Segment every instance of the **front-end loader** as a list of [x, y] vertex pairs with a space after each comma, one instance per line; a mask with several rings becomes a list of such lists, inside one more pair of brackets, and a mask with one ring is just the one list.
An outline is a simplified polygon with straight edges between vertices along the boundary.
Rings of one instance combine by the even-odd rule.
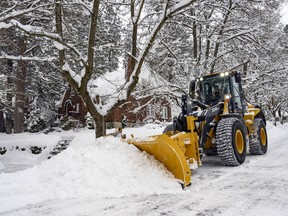
[[127, 139], [127, 142], [152, 155], [161, 162], [173, 173], [176, 178], [181, 180], [183, 187], [189, 186], [191, 180], [191, 171], [201, 165], [201, 159], [204, 154], [208, 156], [217, 155], [225, 166], [240, 166], [245, 160], [248, 149], [251, 155], [262, 155], [266, 153], [268, 145], [265, 115], [259, 106], [254, 106], [248, 103], [243, 92], [241, 82], [241, 76], [239, 72], [225, 72], [223, 73], [216, 73], [198, 78], [189, 83], [189, 95], [182, 95], [182, 111], [178, 117], [174, 117], [173, 124], [169, 125], [164, 129], [163, 134], [139, 139]]

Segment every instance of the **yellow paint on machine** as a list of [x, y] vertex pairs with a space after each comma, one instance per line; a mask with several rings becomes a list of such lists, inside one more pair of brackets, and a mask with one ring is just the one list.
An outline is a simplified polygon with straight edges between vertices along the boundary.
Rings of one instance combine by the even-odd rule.
[[198, 146], [198, 138], [197, 134], [194, 130], [194, 123], [195, 117], [189, 116], [187, 120], [188, 124], [188, 130], [192, 132], [186, 133], [184, 132], [178, 133], [170, 137], [166, 134], [152, 136], [147, 140], [131, 139], [125, 140], [130, 144], [134, 145], [141, 150], [146, 152], [152, 155], [166, 167], [176, 178], [181, 180], [183, 187], [187, 187], [191, 182], [191, 173], [189, 165], [196, 163], [199, 167], [201, 164]]
[[183, 152], [175, 142], [166, 134], [161, 134], [163, 135], [159, 135], [152, 137], [155, 138], [153, 141], [140, 141], [127, 140], [127, 142], [136, 146], [141, 150], [146, 152], [152, 155], [159, 161], [164, 164], [165, 167], [170, 171], [171, 171], [176, 178], [182, 180], [185, 188], [190, 183], [191, 177], [191, 172], [187, 163], [185, 156]]

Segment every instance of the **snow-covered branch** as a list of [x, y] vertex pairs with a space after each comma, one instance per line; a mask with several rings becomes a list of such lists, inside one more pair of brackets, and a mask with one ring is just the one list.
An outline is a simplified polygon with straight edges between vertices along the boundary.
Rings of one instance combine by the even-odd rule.
[[[109, 97], [109, 103], [103, 104], [105, 105], [99, 104], [95, 106], [99, 112], [108, 111], [112, 109], [116, 106], [123, 104], [131, 94], [136, 86], [138, 82], [142, 66], [149, 51], [151, 49], [158, 34], [164, 25], [166, 21], [170, 18], [176, 13], [180, 11], [186, 7], [197, 1], [195, 0], [190, 0], [186, 1], [182, 1], [169, 9], [169, 0], [163, 6], [162, 14], [159, 20], [154, 27], [150, 34], [147, 38], [148, 38], [145, 44], [141, 50], [142, 50], [137, 57], [137, 61], [133, 71], [128, 82], [122, 87], [120, 91], [114, 94]], [[136, 17], [132, 9], [131, 17]]]
[[222, 40], [222, 43], [224, 43], [235, 38], [245, 35], [249, 34], [257, 30], [258, 29], [252, 28], [254, 29], [250, 29], [238, 32], [238, 33], [231, 35], [228, 37]]
[[15, 27], [21, 30], [27, 34], [29, 35], [41, 37], [51, 40], [54, 44], [57, 49], [63, 49], [62, 45], [63, 46], [66, 48], [67, 48], [73, 52], [79, 58], [83, 65], [86, 65], [86, 61], [84, 57], [83, 57], [81, 53], [76, 47], [71, 44], [63, 42], [61, 38], [58, 34], [47, 32], [40, 27], [28, 25], [24, 25], [19, 22], [16, 20], [11, 20], [10, 23], [11, 24]]
[[33, 61], [44, 62], [48, 61], [48, 62], [52, 61], [56, 61], [58, 59], [55, 57], [32, 57], [20, 56], [16, 56], [8, 55], [3, 52], [1, 52], [0, 59], [1, 60], [5, 59], [8, 60], [8, 59], [11, 60], [16, 60]]
[[[18, 17], [32, 12], [38, 9], [43, 8], [44, 8], [50, 5], [49, 3], [41, 4], [37, 6], [36, 5], [42, 1], [38, 0], [33, 0], [35, 1], [31, 1], [29, 8], [22, 10], [23, 9], [14, 11], [15, 8], [21, 4], [21, 3], [18, 2], [18, 3], [0, 14], [0, 23], [3, 22], [5, 22], [9, 20], [14, 19]], [[23, 2], [25, 3], [29, 2], [27, 1]]]

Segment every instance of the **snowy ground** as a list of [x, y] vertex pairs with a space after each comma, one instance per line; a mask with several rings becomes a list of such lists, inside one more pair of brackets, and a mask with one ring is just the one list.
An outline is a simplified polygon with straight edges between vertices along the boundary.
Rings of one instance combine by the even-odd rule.
[[[53, 158], [46, 160], [48, 150], [37, 156], [32, 156], [27, 152], [17, 152], [13, 151], [0, 157], [0, 216], [36, 216], [47, 215], [54, 216], [65, 215], [69, 216], [100, 215], [227, 215], [287, 215], [288, 193], [288, 162], [287, 158], [288, 146], [288, 125], [275, 127], [269, 124], [267, 128], [269, 137], [269, 150], [265, 156], [248, 156], [245, 163], [239, 167], [223, 167], [217, 157], [203, 157], [203, 166], [194, 171], [192, 175], [192, 184], [187, 190], [182, 190], [178, 183], [164, 167], [150, 156], [123, 142], [116, 138], [102, 138], [94, 142], [94, 131], [83, 131], [68, 133], [53, 133], [46, 135], [0, 135], [0, 147], [4, 145], [21, 143], [26, 146], [36, 140], [50, 148], [61, 139], [68, 137], [75, 137], [69, 148]], [[149, 125], [143, 128], [133, 128], [125, 129], [124, 133], [128, 134], [132, 133], [137, 136], [162, 133], [163, 128], [156, 125]], [[15, 159], [12, 154], [16, 154], [21, 161]], [[37, 164], [31, 168], [25, 169], [33, 164]]]

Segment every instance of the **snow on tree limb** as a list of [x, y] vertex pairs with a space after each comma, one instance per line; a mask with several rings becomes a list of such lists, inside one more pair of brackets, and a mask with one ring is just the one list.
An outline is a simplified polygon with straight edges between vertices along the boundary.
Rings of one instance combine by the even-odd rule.
[[69, 49], [75, 54], [78, 56], [83, 65], [86, 65], [86, 60], [82, 55], [80, 51], [74, 46], [71, 44], [63, 42], [59, 34], [47, 32], [41, 27], [29, 25], [24, 25], [19, 22], [16, 20], [11, 20], [9, 23], [15, 27], [21, 30], [27, 34], [30, 35], [41, 37], [45, 38], [52, 41], [52, 42], [56, 42], [59, 43], [55, 47], [58, 49], [60, 46], [61, 45]]
[[118, 105], [121, 104], [121, 101], [125, 101], [130, 96], [137, 84], [139, 79], [139, 75], [141, 71], [142, 66], [146, 57], [154, 42], [157, 36], [161, 29], [164, 25], [166, 21], [170, 18], [176, 13], [180, 11], [186, 7], [197, 1], [195, 0], [184, 0], [170, 8], [168, 7], [169, 3], [167, 0], [165, 4], [163, 4], [163, 8], [162, 15], [158, 22], [154, 27], [150, 34], [147, 41], [142, 50], [137, 58], [137, 62], [128, 82], [124, 85], [123, 89], [115, 95], [113, 97], [114, 100], [111, 100], [110, 103], [106, 104], [105, 106], [101, 106], [102, 108], [105, 107], [104, 109], [108, 111], [109, 110]]
[[251, 28], [253, 29], [249, 29], [238, 32], [224, 39], [222, 39], [221, 43], [223, 43], [236, 38], [241, 36], [249, 34], [258, 30], [255, 28]]
[[[40, 4], [39, 6], [35, 6], [39, 3], [41, 3], [41, 0], [29, 0], [31, 1], [18, 2], [10, 8], [0, 14], [0, 23], [3, 22], [5, 22], [11, 19], [13, 19], [20, 16], [30, 13], [40, 8], [44, 8], [50, 5], [51, 4], [44, 3], [46, 4]], [[16, 7], [22, 4], [28, 3], [31, 2], [29, 8], [23, 10], [19, 10], [13, 11]]]
[[32, 57], [20, 56], [16, 56], [8, 55], [3, 52], [1, 52], [0, 59], [1, 61], [1, 59], [4, 60], [2, 59], [17, 60], [32, 61], [45, 62], [49, 62], [57, 60], [57, 58], [55, 57]]
[[12, 28], [10, 27], [13, 27], [13, 24], [11, 23], [0, 22], [0, 30]]
[[74, 71], [72, 70], [67, 62], [66, 61], [62, 68], [62, 71], [69, 73], [70, 76], [73, 80], [73, 82], [77, 83], [77, 84], [80, 88], [80, 83], [81, 79], [80, 75], [79, 75]]

